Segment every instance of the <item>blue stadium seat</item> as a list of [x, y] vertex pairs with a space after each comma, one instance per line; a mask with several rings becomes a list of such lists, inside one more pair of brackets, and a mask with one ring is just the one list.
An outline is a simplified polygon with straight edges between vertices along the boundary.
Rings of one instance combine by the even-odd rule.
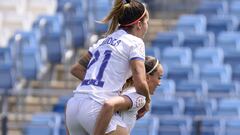
[[29, 48], [27, 49], [26, 49], [22, 52], [22, 56], [20, 57], [21, 63], [19, 67], [21, 68], [21, 72], [22, 76], [23, 77], [28, 80], [37, 80], [38, 78], [38, 74], [40, 71], [40, 58], [36, 55], [37, 51], [35, 48]]
[[231, 65], [232, 69], [232, 80], [239, 81], [240, 81], [240, 66], [239, 62], [240, 58], [240, 51], [238, 50], [232, 50], [230, 51], [225, 51], [224, 54], [224, 63], [229, 64]]
[[240, 48], [240, 42], [239, 35], [240, 37], [240, 32], [236, 32], [234, 31], [232, 32], [224, 32], [220, 33], [220, 34], [217, 39], [217, 43], [216, 45], [222, 48], [224, 48], [222, 49], [226, 52], [227, 51], [234, 51]]
[[238, 118], [235, 118], [226, 120], [225, 131], [224, 135], [238, 135], [240, 131], [240, 119]]
[[170, 47], [166, 48], [163, 52], [163, 54], [161, 58], [161, 62], [165, 64], [167, 64], [167, 66], [172, 65], [191, 65], [192, 61], [192, 54], [191, 49], [187, 48], [179, 47]]
[[201, 67], [205, 65], [219, 65], [223, 64], [224, 53], [222, 48], [210, 47], [205, 47], [203, 48], [198, 48], [195, 53], [193, 58], [193, 62], [197, 64]]
[[168, 71], [167, 72], [166, 77], [167, 79], [171, 79], [175, 81], [176, 83], [180, 81], [187, 80], [197, 80], [199, 77], [199, 67], [197, 65], [193, 64], [194, 65], [173, 65], [167, 66]]
[[47, 59], [49, 63], [54, 64], [58, 64], [62, 62], [63, 57], [64, 53], [64, 49], [63, 44], [61, 40], [61, 35], [58, 34], [60, 33], [54, 33], [50, 34], [46, 36], [44, 36], [41, 40], [41, 45], [45, 47], [46, 47], [47, 55]]
[[[59, 135], [67, 135], [66, 125], [64, 120], [62, 120], [60, 128]], [[62, 119], [65, 119], [63, 116]]]
[[[195, 121], [193, 126], [195, 127], [193, 131], [193, 135], [198, 135], [196, 134], [203, 135], [219, 135], [224, 132], [224, 121], [225, 123], [224, 119], [216, 117], [212, 117], [205, 116], [196, 118], [197, 120]], [[198, 131], [200, 132], [197, 132]]]
[[202, 14], [208, 17], [212, 16], [213, 15], [220, 15], [227, 14], [228, 10], [228, 5], [227, 1], [202, 1], [202, 2], [198, 8], [197, 7], [196, 14]]
[[185, 101], [185, 106], [184, 113], [185, 115], [194, 116], [211, 116], [216, 109], [217, 105], [217, 104], [216, 100], [209, 100], [211, 99], [203, 100], [195, 100], [193, 97], [192, 99], [186, 100]]
[[180, 81], [180, 82], [176, 84], [176, 96], [177, 96], [181, 97], [185, 99], [186, 98], [191, 98], [195, 97], [196, 99], [200, 99], [204, 97], [206, 97], [207, 93], [207, 83], [205, 81], [195, 80], [188, 80], [186, 81]]
[[41, 40], [42, 37], [47, 36], [50, 34], [55, 33], [59, 33], [59, 34], [63, 33], [63, 22], [64, 24], [63, 15], [61, 14], [56, 14], [54, 15], [44, 15], [38, 16], [38, 18], [34, 21], [32, 25], [32, 29], [36, 34], [39, 40]]
[[151, 46], [159, 48], [161, 52], [163, 50], [167, 47], [179, 46], [183, 40], [183, 35], [184, 37], [183, 33], [177, 32], [161, 32], [157, 33], [155, 40], [154, 38], [151, 44]]
[[176, 24], [176, 25], [173, 30], [186, 33], [190, 32], [191, 33], [205, 33], [206, 31], [206, 17], [203, 15], [193, 15], [187, 14], [189, 15], [181, 15], [178, 20]]
[[69, 10], [73, 13], [78, 14], [83, 14], [85, 10], [86, 7], [83, 6], [85, 5], [84, 1], [74, 0], [58, 0], [56, 12], [58, 13], [65, 12], [63, 11], [67, 9]]
[[223, 98], [232, 97], [236, 97], [239, 90], [239, 86], [238, 83], [231, 82], [225, 83], [219, 82], [215, 82], [217, 83], [208, 83], [208, 96], [214, 98], [219, 98], [219, 99]]
[[207, 31], [212, 32], [216, 35], [214, 36], [218, 36], [218, 34], [224, 31], [232, 31], [236, 30], [239, 24], [239, 22], [237, 18], [235, 17], [237, 16], [232, 16], [228, 15], [230, 16], [214, 16], [210, 17], [207, 21]]
[[151, 55], [149, 56], [153, 56], [159, 59], [160, 59], [160, 52], [159, 48], [155, 47], [147, 47], [146, 46], [145, 51], [146, 56]]
[[20, 61], [16, 60], [21, 57], [23, 51], [29, 48], [33, 48], [37, 50], [36, 54], [39, 55], [41, 55], [42, 54], [41, 49], [37, 40], [38, 40], [34, 32], [32, 31], [16, 31], [13, 36], [9, 39], [8, 44], [11, 50], [13, 58], [17, 63]]
[[51, 113], [41, 113], [33, 115], [32, 119], [31, 119], [30, 123], [26, 124], [25, 128], [23, 129], [23, 133], [26, 135], [59, 135], [59, 130], [61, 122], [61, 116], [57, 114]]
[[221, 99], [218, 101], [218, 105], [217, 109], [214, 113], [214, 115], [222, 116], [227, 117], [237, 117], [235, 116], [239, 117], [240, 115], [240, 100], [236, 98], [231, 98], [229, 99]]
[[[97, 0], [99, 1], [94, 1], [94, 5], [93, 9], [92, 13], [93, 11], [94, 19], [95, 21], [99, 21], [103, 19], [108, 13], [111, 10], [112, 4], [110, 0]], [[107, 24], [95, 23], [95, 32], [99, 34], [101, 34], [107, 32], [108, 28], [108, 25]]]
[[164, 98], [170, 98], [174, 96], [175, 94], [175, 82], [172, 80], [163, 79], [162, 81], [161, 79], [161, 83], [160, 86], [157, 87], [155, 91], [154, 95], [156, 95], [160, 97], [160, 96]]
[[85, 43], [87, 39], [89, 33], [88, 33], [87, 29], [87, 25], [85, 21], [82, 17], [75, 17], [73, 18], [69, 19], [71, 20], [66, 20], [65, 23], [65, 27], [64, 25], [66, 32], [66, 36], [67, 34], [66, 38], [68, 38], [65, 40], [69, 40], [71, 45], [70, 46], [74, 48], [83, 48], [85, 47]]
[[192, 119], [189, 117], [183, 116], [179, 116], [173, 117], [175, 116], [170, 116], [168, 117], [160, 117], [159, 120], [159, 126], [158, 135], [190, 135], [192, 128]]
[[[35, 48], [40, 50], [39, 44], [38, 43], [37, 38], [34, 32], [32, 31], [16, 31], [13, 36], [9, 39], [8, 45], [13, 52], [12, 52], [15, 57], [18, 57], [18, 55], [21, 55], [21, 51], [22, 51], [26, 48], [30, 47]], [[40, 51], [39, 52], [40, 54]]]
[[234, 0], [234, 1], [230, 3], [229, 7], [229, 11], [231, 15], [234, 15], [238, 17], [239, 19], [240, 17], [240, 1]]
[[183, 42], [182, 42], [181, 46], [186, 47], [187, 47], [191, 48], [192, 52], [195, 52], [196, 49], [200, 47], [207, 47], [214, 46], [215, 44], [215, 37], [213, 33], [209, 32], [207, 33], [185, 33]]
[[15, 61], [14, 66], [16, 69], [16, 73], [17, 77], [22, 77], [28, 80], [33, 80], [37, 79], [38, 73], [44, 69], [44, 65], [45, 59], [44, 53], [42, 49], [43, 49], [39, 44], [37, 40], [36, 36], [33, 31], [28, 31], [30, 32], [24, 31], [16, 31], [15, 33], [10, 39], [8, 43], [9, 49], [10, 47], [12, 54], [14, 62]]
[[148, 116], [146, 116], [142, 118], [136, 122], [135, 126], [131, 132], [131, 135], [157, 135], [158, 127], [158, 118], [154, 117], [150, 115]]
[[154, 95], [153, 97], [152, 95], [152, 99], [151, 114], [159, 116], [175, 115], [179, 115], [183, 113], [184, 105], [184, 103], [182, 99], [174, 99], [176, 98], [170, 99], [164, 99], [158, 96]]
[[67, 95], [69, 96], [64, 96], [60, 97], [58, 101], [53, 107], [53, 112], [60, 113], [60, 114], [64, 114], [65, 110], [66, 102], [67, 104], [68, 99], [70, 99], [72, 95]]
[[57, 13], [53, 15], [42, 15], [38, 16], [36, 20], [34, 22], [32, 26], [32, 28], [40, 27], [44, 27], [45, 25], [46, 34], [49, 33], [60, 33], [62, 30], [62, 26], [64, 22], [63, 22], [64, 20], [63, 15], [59, 13]]
[[15, 76], [14, 74], [12, 65], [10, 63], [6, 63], [0, 62], [0, 79], [1, 77], [0, 86], [0, 92], [2, 89], [2, 92], [6, 90], [9, 90], [13, 88], [14, 86], [15, 80]]
[[12, 60], [12, 55], [13, 55], [11, 50], [10, 47], [0, 47], [0, 64], [7, 64], [5, 63], [12, 65], [14, 64]]
[[61, 10], [59, 12], [63, 14], [64, 22], [64, 28], [66, 36], [66, 40], [68, 41], [67, 46], [70, 46], [70, 48], [74, 48], [75, 49], [79, 48], [83, 48], [85, 44], [87, 38], [89, 34], [88, 29], [90, 29], [88, 22], [89, 20], [87, 15], [91, 16], [90, 15], [86, 9], [88, 8], [84, 6], [86, 2], [87, 1], [83, 1], [71, 0], [70, 1], [66, 1], [62, 2], [61, 6], [62, 6]]
[[201, 68], [200, 69], [200, 79], [205, 80], [208, 82], [230, 82], [232, 77], [232, 70], [230, 65], [206, 65]]
[[225, 51], [224, 54], [224, 63], [229, 64], [233, 67], [238, 66], [239, 65], [240, 55], [240, 51], [238, 50], [233, 50], [231, 51]]
[[232, 76], [232, 80], [239, 82], [240, 82], [240, 63], [239, 65], [232, 67], [232, 74], [233, 72]]
[[44, 65], [43, 64], [44, 62], [41, 50], [41, 48], [38, 43], [34, 33], [33, 32], [17, 31], [11, 38], [8, 43], [13, 53], [13, 60], [17, 61], [16, 62], [16, 70], [18, 78], [19, 76], [24, 78], [28, 80], [34, 80], [38, 79], [38, 73], [40, 73], [41, 69]]

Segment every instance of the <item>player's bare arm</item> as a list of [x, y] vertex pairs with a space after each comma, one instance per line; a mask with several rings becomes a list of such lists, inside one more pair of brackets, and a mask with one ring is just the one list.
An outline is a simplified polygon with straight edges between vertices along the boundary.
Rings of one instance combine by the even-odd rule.
[[126, 96], [117, 96], [119, 97], [114, 97], [106, 101], [105, 102], [98, 116], [95, 126], [94, 135], [104, 135], [107, 128], [109, 124], [114, 113], [116, 113], [118, 111], [125, 111], [132, 107], [132, 101]]
[[135, 88], [136, 88], [137, 93], [138, 93], [146, 97], [146, 102], [149, 103], [150, 101], [150, 97], [148, 85], [146, 79], [146, 75], [145, 70], [144, 61], [140, 60], [131, 60], [130, 64], [131, 66], [133, 79]]
[[86, 72], [87, 66], [91, 58], [91, 55], [88, 53], [84, 54], [80, 59], [79, 62], [73, 65], [71, 69], [71, 74], [80, 80], [83, 80]]

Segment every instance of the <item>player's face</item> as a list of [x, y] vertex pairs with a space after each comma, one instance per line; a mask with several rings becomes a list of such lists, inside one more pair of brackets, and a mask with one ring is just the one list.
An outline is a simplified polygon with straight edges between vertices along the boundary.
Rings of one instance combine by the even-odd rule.
[[163, 68], [160, 64], [157, 68], [157, 69], [156, 73], [155, 71], [153, 75], [149, 75], [148, 86], [149, 84], [149, 91], [151, 95], [153, 95], [155, 90], [158, 85], [160, 85], [162, 76], [163, 76]]

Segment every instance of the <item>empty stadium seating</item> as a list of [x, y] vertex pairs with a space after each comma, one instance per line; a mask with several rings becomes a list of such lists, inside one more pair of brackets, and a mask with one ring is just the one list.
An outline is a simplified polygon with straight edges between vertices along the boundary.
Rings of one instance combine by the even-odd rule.
[[225, 16], [214, 16], [210, 17], [207, 21], [207, 31], [212, 32], [217, 36], [222, 32], [227, 31], [232, 31], [237, 30], [238, 24], [239, 26], [239, 20], [235, 17], [237, 16], [233, 16], [227, 15]]
[[176, 25], [174, 29], [174, 30], [186, 33], [205, 33], [206, 31], [206, 17], [203, 15], [182, 15], [178, 20]]
[[183, 33], [177, 32], [159, 32], [158, 34], [157, 32], [156, 38], [152, 41], [151, 46], [156, 47], [158, 47], [161, 51], [166, 48], [168, 47], [179, 46], [183, 40]]
[[231, 80], [232, 74], [232, 70], [230, 65], [206, 65], [201, 68], [200, 69], [200, 79], [205, 80], [209, 82], [230, 82]]
[[182, 99], [161, 99], [160, 97], [154, 96], [152, 98], [151, 115], [152, 114], [160, 116], [158, 115], [164, 115], [162, 116], [167, 115], [165, 116], [170, 115], [179, 115], [183, 113], [184, 105], [184, 103]]
[[[174, 7], [177, 13], [172, 20], [167, 17], [156, 21], [164, 28], [156, 28], [152, 25], [148, 26], [158, 34], [153, 36], [148, 33], [145, 38], [154, 37], [153, 40], [145, 39], [146, 43], [146, 55], [156, 56], [164, 66], [164, 78], [152, 97], [151, 111], [144, 117], [137, 121], [136, 125], [131, 134], [136, 135], [238, 135], [240, 125], [239, 118], [240, 114], [239, 105], [240, 88], [239, 84], [240, 80], [240, 36], [239, 32], [240, 28], [240, 1], [236, 0], [195, 0], [196, 5], [191, 5], [194, 10], [189, 10], [184, 14], [176, 10], [185, 4]], [[63, 66], [67, 74], [69, 70], [63, 64], [68, 63], [70, 67], [72, 63], [68, 61], [64, 61], [67, 50], [74, 50], [75, 59], [72, 61], [76, 62], [78, 58], [78, 51], [82, 52], [86, 47], [91, 46], [90, 41], [91, 36], [98, 34], [99, 38], [107, 29], [107, 25], [95, 22], [101, 20], [108, 12], [112, 4], [112, 0], [90, 0], [86, 1], [78, 0], [9, 0], [0, 2], [0, 90], [1, 95], [7, 90], [14, 90], [19, 84], [19, 80], [38, 80], [43, 68], [49, 64], [58, 65]], [[50, 98], [46, 102], [54, 100], [52, 104], [48, 103], [49, 109], [39, 109], [45, 112], [49, 110], [57, 114], [30, 114], [34, 117], [19, 118], [14, 114], [17, 100], [9, 98], [10, 121], [14, 119], [14, 124], [24, 120], [29, 121], [19, 126], [25, 125], [20, 135], [66, 135], [66, 130], [64, 124], [64, 107], [69, 96], [57, 97], [52, 97], [50, 93], [61, 93], [57, 91], [52, 92], [52, 86], [42, 86], [43, 81], [32, 85], [36, 87], [46, 87], [44, 98]], [[64, 88], [75, 87], [75, 82], [79, 83], [79, 80], [70, 80], [64, 81], [69, 76], [61, 75], [54, 73], [49, 73], [50, 78], [42, 78], [42, 80], [50, 80], [57, 88], [63, 86], [53, 81], [51, 74], [55, 75], [59, 78], [63, 78]], [[164, 1], [152, 0], [147, 2], [150, 11], [166, 9], [165, 5], [173, 1]], [[32, 95], [26, 95], [26, 102], [35, 102]], [[153, 14], [150, 12], [150, 23]], [[29, 86], [29, 89], [33, 90], [39, 91]], [[10, 126], [9, 130], [17, 130]], [[34, 108], [36, 113], [40, 110]], [[53, 72], [59, 72], [52, 68]], [[167, 23], [169, 27], [163, 26]], [[183, 3], [191, 0], [184, 0]], [[28, 113], [20, 115], [30, 115]], [[173, 9], [168, 9], [167, 12]]]
[[61, 116], [57, 114], [51, 113], [38, 113], [40, 114], [35, 114], [32, 118], [30, 123], [27, 124], [23, 131], [25, 135], [30, 135], [34, 134], [39, 135], [59, 135], [59, 131], [61, 120]]
[[230, 98], [232, 99], [222, 99], [218, 101], [218, 103], [217, 110], [213, 113], [216, 115], [218, 115], [224, 117], [234, 117], [239, 116], [240, 112], [239, 114], [239, 102], [240, 100], [235, 98]]
[[204, 99], [206, 100], [196, 100], [193, 98], [191, 99], [185, 100], [185, 106], [184, 113], [185, 115], [194, 116], [211, 116], [216, 109], [217, 108], [217, 104], [215, 100], [211, 99], [213, 100]]
[[197, 80], [199, 77], [199, 68], [198, 66], [193, 64], [194, 65], [171, 65], [167, 66], [167, 70], [168, 70], [166, 74], [166, 78], [169, 79], [171, 79], [175, 81], [176, 83], [180, 81], [187, 80]]
[[191, 49], [187, 48], [179, 47], [168, 47], [164, 49], [161, 59], [162, 63], [169, 65], [190, 65], [192, 62], [192, 54]]
[[180, 46], [191, 48], [191, 49], [193, 53], [194, 55], [194, 53], [197, 48], [204, 47], [210, 47], [215, 45], [215, 35], [212, 33], [185, 33], [184, 35], [184, 39], [181, 45]]
[[158, 135], [158, 119], [155, 117], [149, 116], [148, 118], [147, 116], [137, 121], [136, 124], [131, 133], [133, 135]]
[[214, 83], [208, 83], [208, 96], [214, 98], [221, 98], [219, 99], [223, 98], [232, 97], [236, 97], [238, 93], [239, 89], [239, 85], [236, 83], [232, 82], [224, 83], [216, 82]]
[[181, 117], [177, 116], [175, 117], [172, 116], [168, 117], [161, 117], [159, 120], [159, 124], [158, 135], [190, 135], [192, 128], [192, 119], [188, 117]]
[[176, 84], [176, 96], [182, 97], [185, 98], [192, 98], [196, 97], [194, 98], [199, 99], [206, 97], [208, 90], [208, 89], [207, 85], [205, 81], [195, 80], [189, 80], [187, 81], [180, 81], [180, 82]]
[[203, 48], [198, 48], [194, 54], [193, 58], [194, 63], [198, 64], [201, 67], [205, 65], [219, 65], [223, 64], [224, 53], [222, 48], [212, 47], [205, 47]]
[[228, 10], [228, 3], [225, 1], [202, 1], [196, 11], [196, 14], [203, 14], [207, 17], [210, 17], [214, 15], [221, 15], [219, 14], [223, 15], [227, 14]]
[[173, 98], [175, 95], [176, 88], [174, 80], [170, 80], [165, 79], [161, 80], [161, 82], [160, 86], [157, 87], [154, 94], [155, 95], [159, 96], [160, 99], [160, 97], [165, 98]]
[[239, 46], [239, 38], [238, 38], [240, 34], [239, 32], [224, 32], [220, 33], [220, 34], [217, 39], [217, 46], [221, 47], [221, 49], [222, 47], [224, 51], [228, 51], [237, 50], [235, 49], [239, 48], [240, 44]]

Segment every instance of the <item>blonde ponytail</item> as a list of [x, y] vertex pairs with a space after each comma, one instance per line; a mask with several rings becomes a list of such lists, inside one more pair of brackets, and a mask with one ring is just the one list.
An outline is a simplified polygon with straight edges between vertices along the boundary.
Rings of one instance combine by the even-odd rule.
[[140, 2], [136, 0], [115, 0], [114, 6], [113, 7], [109, 14], [102, 20], [101, 19], [100, 23], [105, 23], [105, 24], [110, 22], [110, 23], [106, 36], [113, 33], [118, 27], [119, 23], [120, 25], [120, 27], [124, 27], [128, 29], [131, 29], [133, 24], [134, 24], [140, 20], [144, 19], [147, 14], [146, 14], [147, 12], [145, 6]]
[[102, 20], [100, 21], [103, 23], [109, 23], [111, 20], [111, 23], [108, 30], [106, 34], [108, 35], [114, 32], [117, 28], [119, 23], [118, 22], [118, 18], [123, 15], [124, 8], [124, 4], [122, 0], [115, 0], [114, 6], [108, 15]]

